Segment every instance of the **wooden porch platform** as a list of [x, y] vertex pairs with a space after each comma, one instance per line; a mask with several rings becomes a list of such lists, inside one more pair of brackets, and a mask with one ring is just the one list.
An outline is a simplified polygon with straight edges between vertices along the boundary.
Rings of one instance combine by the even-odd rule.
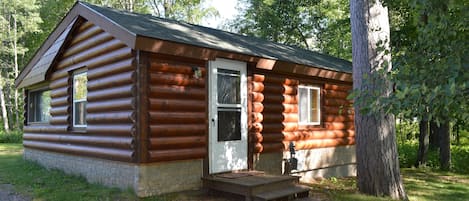
[[298, 199], [308, 200], [309, 192], [309, 188], [299, 184], [299, 177], [279, 175], [269, 175], [258, 172], [240, 172], [236, 173], [230, 173], [206, 176], [207, 177], [202, 178], [204, 187], [209, 190], [214, 190], [216, 191], [239, 195], [245, 197], [245, 201], [290, 201]]

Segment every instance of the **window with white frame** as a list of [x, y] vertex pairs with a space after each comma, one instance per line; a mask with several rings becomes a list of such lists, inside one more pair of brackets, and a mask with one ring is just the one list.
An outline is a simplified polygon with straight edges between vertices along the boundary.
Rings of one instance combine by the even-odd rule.
[[87, 72], [85, 71], [79, 71], [73, 74], [73, 80], [73, 127], [86, 127], [86, 115], [87, 93]]
[[30, 91], [28, 94], [28, 107], [27, 116], [28, 123], [44, 123], [49, 122], [50, 116], [50, 107], [51, 109], [50, 103], [51, 99], [50, 94], [50, 90], [46, 89], [42, 89], [40, 90]]
[[320, 120], [321, 116], [320, 109], [320, 88], [315, 86], [300, 85], [298, 88], [298, 107], [299, 117], [298, 119], [300, 124], [305, 125], [320, 125]]

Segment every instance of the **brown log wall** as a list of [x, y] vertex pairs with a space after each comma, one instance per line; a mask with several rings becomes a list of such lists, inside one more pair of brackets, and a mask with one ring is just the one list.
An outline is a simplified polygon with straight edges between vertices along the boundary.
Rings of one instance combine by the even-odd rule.
[[[355, 143], [354, 136], [353, 111], [351, 107], [351, 102], [346, 99], [352, 87], [352, 83], [335, 83], [329, 80], [316, 80], [313, 78], [299, 78], [291, 76], [276, 74], [271, 72], [255, 70], [249, 77], [251, 105], [250, 122], [249, 132], [252, 146], [254, 147], [254, 153], [267, 152], [273, 152], [287, 150], [290, 142], [294, 142], [297, 150], [350, 145]], [[320, 86], [322, 90], [321, 99], [321, 125], [315, 126], [298, 125], [298, 109], [297, 90], [300, 83], [302, 84]]]
[[[64, 48], [49, 74], [51, 94], [51, 117], [49, 125], [26, 125], [24, 129], [24, 145], [27, 147], [52, 151], [130, 162], [136, 162], [135, 141], [136, 133], [135, 94], [136, 70], [135, 53], [123, 43], [90, 22], [84, 22], [72, 33], [72, 37], [67, 40]], [[73, 130], [72, 125], [72, 71], [86, 67], [88, 81], [87, 114], [86, 118], [87, 124], [86, 130]]]
[[[148, 151], [149, 162], [204, 158], [207, 153], [207, 104], [206, 75], [205, 62], [201, 61], [183, 60], [177, 57], [173, 57], [169, 58], [161, 55], [150, 55], [149, 74], [149, 112], [149, 142]], [[202, 76], [198, 78], [194, 77], [193, 68], [201, 68]]]

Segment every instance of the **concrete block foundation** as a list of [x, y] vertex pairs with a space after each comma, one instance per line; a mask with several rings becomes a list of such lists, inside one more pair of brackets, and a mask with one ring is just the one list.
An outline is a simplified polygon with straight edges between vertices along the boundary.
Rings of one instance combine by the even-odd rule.
[[135, 164], [78, 156], [26, 148], [24, 150], [24, 159], [36, 162], [47, 168], [63, 170], [66, 173], [85, 177], [91, 183], [97, 183], [112, 187], [117, 187], [121, 189], [133, 189], [138, 197], [144, 197], [179, 191], [200, 189], [202, 186], [201, 178], [203, 173], [203, 160], [191, 160], [144, 164], [139, 165]]
[[[356, 168], [355, 145], [347, 146], [324, 148], [305, 150], [300, 150], [296, 151], [295, 158], [298, 158], [298, 168], [292, 171], [292, 175], [301, 176], [300, 182], [311, 182], [319, 178], [341, 177], [356, 176]], [[284, 163], [283, 161], [290, 158], [290, 152], [285, 152], [281, 153], [265, 153], [254, 155], [254, 169], [257, 170], [272, 174], [282, 174], [285, 170]]]
[[[318, 178], [343, 177], [356, 176], [356, 162], [355, 145], [345, 146], [324, 148], [305, 150], [297, 150], [295, 156], [298, 160], [298, 168], [292, 172], [294, 175], [301, 176], [300, 182], [309, 182], [313, 181]], [[290, 158], [290, 152], [284, 152], [284, 158]]]

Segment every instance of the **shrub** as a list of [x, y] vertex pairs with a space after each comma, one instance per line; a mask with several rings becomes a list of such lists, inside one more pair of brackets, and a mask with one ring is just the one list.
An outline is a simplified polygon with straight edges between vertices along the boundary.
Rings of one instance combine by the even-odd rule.
[[3, 131], [0, 132], [0, 143], [22, 143], [22, 139], [23, 135], [22, 131], [18, 130], [14, 130], [7, 133]]
[[[451, 148], [451, 159], [452, 164], [451, 171], [458, 173], [469, 174], [469, 157], [469, 144], [459, 145], [460, 146], [452, 145]], [[417, 157], [418, 143], [416, 140], [412, 141], [409, 140], [404, 142], [400, 142], [398, 145], [400, 167], [405, 168], [413, 167], [415, 163]], [[427, 157], [427, 162], [426, 167], [434, 169], [439, 169], [439, 154], [437, 149], [429, 149]]]

